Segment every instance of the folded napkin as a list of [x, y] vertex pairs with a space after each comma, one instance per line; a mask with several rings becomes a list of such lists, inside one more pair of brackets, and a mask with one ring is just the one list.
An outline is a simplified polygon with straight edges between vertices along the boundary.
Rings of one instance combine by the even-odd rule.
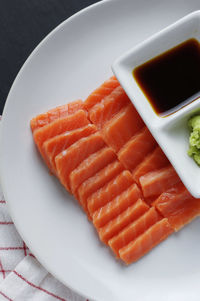
[[44, 269], [27, 247], [18, 233], [8, 213], [6, 204], [0, 186], [0, 301], [12, 300], [17, 301], [51, 301], [55, 300], [66, 301], [89, 301], [82, 297], [81, 297], [62, 284]]

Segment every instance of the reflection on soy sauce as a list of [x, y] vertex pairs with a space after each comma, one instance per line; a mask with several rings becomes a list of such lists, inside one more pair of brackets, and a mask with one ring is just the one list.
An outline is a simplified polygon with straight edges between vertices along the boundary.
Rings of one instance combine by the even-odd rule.
[[200, 44], [196, 39], [192, 38], [167, 51], [137, 67], [133, 71], [133, 75], [145, 95], [158, 116], [164, 117], [169, 116], [200, 97]]

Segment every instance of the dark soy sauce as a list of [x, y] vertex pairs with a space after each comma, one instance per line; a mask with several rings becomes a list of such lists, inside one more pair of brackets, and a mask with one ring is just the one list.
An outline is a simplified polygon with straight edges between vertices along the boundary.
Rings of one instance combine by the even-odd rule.
[[171, 114], [190, 103], [200, 96], [200, 43], [195, 39], [190, 39], [154, 58], [137, 67], [133, 71], [133, 75], [145, 95], [156, 113], [161, 116], [166, 116]]

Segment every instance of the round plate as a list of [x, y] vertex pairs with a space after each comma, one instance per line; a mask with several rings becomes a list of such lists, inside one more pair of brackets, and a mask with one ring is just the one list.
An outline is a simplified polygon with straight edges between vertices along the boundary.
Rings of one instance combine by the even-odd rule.
[[199, 237], [200, 221], [196, 220], [177, 234], [173, 235], [136, 263], [126, 267], [116, 260], [107, 247], [100, 242], [92, 225], [87, 219], [75, 200], [68, 195], [58, 181], [49, 174], [35, 148], [29, 126], [30, 118], [55, 106], [80, 98], [84, 98], [95, 88], [111, 75], [111, 63], [126, 50], [188, 13], [200, 8], [199, 0], [170, 0], [166, 1], [154, 0], [113, 0], [100, 2], [80, 12], [63, 23], [48, 36], [35, 50], [25, 64], [16, 79], [10, 92], [5, 108], [2, 125], [0, 158], [1, 178], [4, 194], [9, 206], [10, 212], [18, 230], [31, 250], [43, 265], [62, 282], [84, 296], [100, 301], [160, 300], [164, 301], [171, 300], [199, 300], [200, 288], [199, 284], [200, 270], [200, 241]]

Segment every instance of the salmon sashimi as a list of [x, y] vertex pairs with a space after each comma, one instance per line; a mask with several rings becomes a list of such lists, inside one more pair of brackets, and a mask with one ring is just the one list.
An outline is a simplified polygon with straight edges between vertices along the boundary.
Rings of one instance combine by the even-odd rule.
[[90, 110], [94, 105], [100, 102], [101, 102], [102, 99], [108, 95], [118, 86], [119, 86], [119, 83], [115, 76], [112, 76], [111, 78], [107, 80], [99, 87], [91, 93], [85, 101], [84, 103], [84, 107], [86, 110]]
[[91, 135], [87, 137], [83, 138], [76, 142], [67, 149], [62, 152], [58, 155], [56, 156], [55, 160], [57, 172], [59, 178], [61, 182], [67, 190], [71, 192], [69, 180], [69, 176], [72, 171], [84, 160], [90, 155], [101, 149], [101, 148], [105, 146], [105, 144], [100, 133], [98, 132], [96, 133]]
[[55, 157], [64, 150], [80, 139], [84, 137], [86, 137], [96, 132], [97, 130], [96, 126], [91, 124], [89, 124], [85, 126], [71, 131], [68, 131], [64, 133], [47, 140], [43, 144], [43, 148], [45, 155], [46, 159], [48, 157], [49, 165], [51, 168], [52, 173], [56, 174], [56, 170]]
[[135, 134], [144, 126], [144, 124], [141, 118], [132, 104], [130, 104], [124, 108], [110, 120], [102, 130], [102, 132], [105, 142], [117, 152], [118, 152], [123, 145]]
[[146, 212], [149, 210], [149, 207], [143, 200], [139, 199], [136, 203], [129, 207], [115, 218], [98, 230], [99, 230], [99, 236], [102, 241], [107, 244], [110, 239], [116, 235], [121, 231], [128, 225], [136, 220]]
[[160, 243], [165, 239], [172, 233], [173, 233], [173, 229], [166, 218], [164, 218], [155, 224], [133, 241], [131, 242], [126, 246], [119, 250], [119, 255], [122, 260], [127, 264], [129, 264], [138, 260], [148, 252], [154, 247]]
[[134, 170], [133, 173], [134, 180], [138, 183], [139, 183], [139, 178], [144, 175], [152, 171], [154, 171], [162, 168], [170, 164], [167, 158], [159, 146], [157, 147], [156, 147], [154, 151], [148, 155], [146, 157]]
[[187, 200], [192, 198], [191, 194], [189, 192], [182, 183], [179, 183], [172, 188], [162, 193], [152, 204], [154, 206], [159, 210], [164, 217], [166, 217], [171, 214], [173, 214], [174, 210], [175, 209], [181, 205]]
[[42, 157], [53, 174], [57, 176], [63, 186], [76, 197], [90, 220], [98, 232], [100, 240], [109, 246], [116, 256], [127, 264], [134, 262], [139, 259], [173, 232], [179, 230], [200, 214], [200, 200], [193, 197], [185, 188], [175, 170], [153, 137], [140, 116], [114, 75], [91, 93], [85, 101], [79, 100], [57, 107], [37, 116], [31, 120], [30, 124], [35, 143]]
[[124, 169], [121, 163], [117, 160], [115, 160], [115, 161], [109, 164], [108, 165], [93, 176], [89, 178], [81, 184], [77, 191], [76, 196], [85, 210], [87, 211], [87, 200], [89, 196], [99, 189], [105, 185], [120, 173], [124, 170]]
[[182, 205], [177, 206], [174, 210], [173, 214], [169, 215], [168, 216], [168, 221], [175, 231], [179, 231], [182, 227], [189, 223], [193, 220], [198, 216], [200, 216], [200, 201], [199, 199], [191, 198], [182, 203]]
[[62, 133], [68, 131], [85, 126], [85, 125], [89, 124], [89, 120], [87, 119], [87, 115], [85, 111], [83, 110], [79, 110], [73, 114], [69, 115], [66, 117], [58, 119], [34, 131], [33, 136], [36, 144], [43, 158], [50, 168], [49, 163], [48, 158], [47, 158], [42, 146], [45, 141]]
[[147, 127], [145, 127], [142, 131], [137, 134], [130, 139], [121, 149], [118, 154], [118, 157], [120, 161], [125, 167], [126, 168], [132, 171], [145, 157], [145, 156], [155, 148], [157, 143], [151, 134]]
[[125, 210], [130, 206], [134, 204], [138, 199], [142, 197], [142, 195], [141, 191], [137, 185], [138, 184], [132, 184], [128, 189], [124, 191], [110, 202], [108, 203], [104, 206], [100, 208], [96, 211], [95, 212], [93, 216], [93, 221], [94, 225], [98, 228], [103, 226], [107, 223]]
[[132, 241], [133, 241], [142, 234], [153, 225], [162, 219], [162, 217], [157, 211], [154, 207], [152, 207], [138, 219], [129, 225], [117, 235], [108, 241], [108, 243], [111, 248], [116, 255], [119, 256], [119, 250], [130, 243]]
[[151, 197], [147, 197], [145, 198], [145, 202], [150, 206], [152, 206], [152, 204], [157, 198], [157, 196], [153, 196]]
[[93, 124], [95, 124], [100, 130], [104, 125], [104, 124], [112, 118], [115, 114], [119, 112], [121, 108], [130, 103], [130, 101], [124, 90], [121, 86], [119, 86], [116, 88], [106, 97], [99, 103], [97, 104], [90, 110], [89, 114], [89, 118]]
[[125, 190], [133, 184], [133, 179], [131, 174], [129, 171], [125, 170], [126, 171], [123, 171], [104, 186], [94, 193], [88, 198], [88, 209], [90, 213], [91, 216], [93, 216], [94, 212], [100, 208], [101, 207], [102, 207], [124, 191]]
[[182, 183], [164, 193], [163, 193], [155, 200], [153, 204], [162, 215], [167, 218], [169, 222], [175, 231], [179, 230], [185, 225], [192, 221], [196, 217], [200, 215], [200, 199], [194, 199]]
[[144, 196], [145, 197], [158, 196], [158, 195], [172, 187], [179, 182], [180, 182], [180, 179], [177, 174], [175, 170], [172, 166], [170, 166], [159, 170], [150, 172], [143, 176], [141, 176], [139, 180], [141, 185]]
[[74, 195], [76, 191], [79, 186], [86, 180], [90, 177], [91, 177], [95, 174], [100, 170], [113, 161], [116, 160], [116, 155], [114, 151], [110, 148], [107, 146], [92, 154], [87, 158], [83, 161], [82, 161], [78, 167], [71, 172], [70, 177], [70, 186], [73, 194], [74, 192]]
[[36, 129], [37, 129], [46, 125], [57, 119], [62, 118], [74, 113], [80, 109], [84, 108], [83, 107], [83, 102], [82, 100], [78, 100], [73, 102], [54, 108], [50, 110], [45, 113], [39, 115], [35, 117], [31, 120], [30, 125], [33, 133]]

